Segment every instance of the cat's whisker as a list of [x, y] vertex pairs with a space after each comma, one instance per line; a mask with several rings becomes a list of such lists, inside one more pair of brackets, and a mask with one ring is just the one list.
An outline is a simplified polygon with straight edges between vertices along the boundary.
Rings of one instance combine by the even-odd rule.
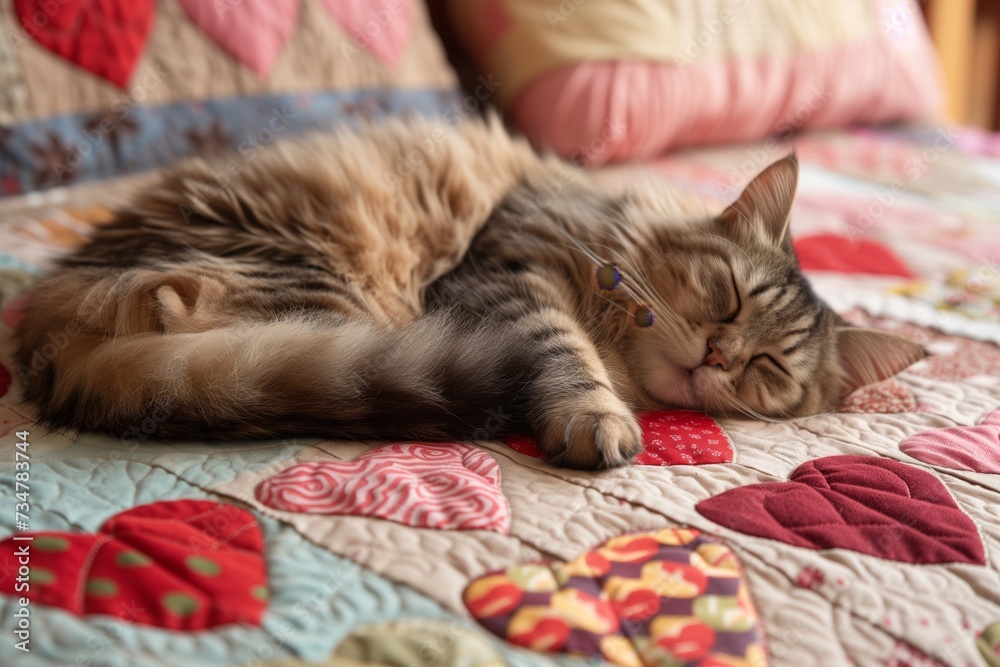
[[680, 324], [682, 319], [654, 292], [645, 287], [651, 282], [644, 270], [637, 266], [632, 265], [626, 261], [619, 262], [624, 271], [621, 287], [633, 300], [652, 308], [656, 316]]
[[[618, 263], [625, 271], [619, 286], [628, 296], [638, 303], [646, 305], [652, 308], [656, 316], [666, 320], [672, 320], [679, 323], [679, 319], [668, 306], [643, 288], [641, 282], [634, 277], [644, 277], [641, 271], [624, 261], [619, 261]], [[598, 255], [582, 243], [565, 232], [567, 238], [571, 241], [573, 245], [559, 244], [569, 249], [576, 249], [593, 262], [598, 267], [612, 262]], [[620, 310], [631, 316], [631, 313], [617, 304], [615, 304]], [[606, 246], [599, 244], [607, 250], [612, 250]], [[609, 301], [606, 297], [601, 297]]]
[[603, 295], [599, 295], [602, 299], [625, 314], [630, 316], [633, 314], [625, 308], [608, 297]]

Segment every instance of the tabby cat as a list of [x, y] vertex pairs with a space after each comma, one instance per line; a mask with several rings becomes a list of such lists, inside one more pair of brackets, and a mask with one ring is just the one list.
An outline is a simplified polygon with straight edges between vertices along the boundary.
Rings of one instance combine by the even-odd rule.
[[643, 446], [633, 410], [669, 406], [769, 419], [791, 418], [831, 410], [849, 389], [890, 376], [924, 356], [920, 346], [891, 334], [849, 327], [814, 295], [799, 269], [786, 229], [799, 171], [794, 155], [777, 161], [754, 179], [734, 204], [719, 213], [652, 184], [621, 195], [604, 192], [577, 169], [538, 155], [494, 121], [448, 125], [413, 119], [278, 144], [258, 154], [219, 161], [192, 160], [164, 175], [38, 284], [18, 336], [25, 397], [46, 425], [124, 436], [156, 414], [155, 438], [234, 439], [303, 436], [367, 439], [458, 439], [530, 429], [552, 463], [587, 469], [625, 465]]

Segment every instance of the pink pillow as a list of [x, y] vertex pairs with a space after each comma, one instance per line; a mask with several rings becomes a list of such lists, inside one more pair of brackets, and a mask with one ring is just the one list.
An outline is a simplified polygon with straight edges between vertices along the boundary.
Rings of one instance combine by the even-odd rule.
[[935, 115], [943, 101], [938, 65], [918, 8], [909, 0], [771, 0], [719, 0], [710, 4], [689, 0], [566, 0], [566, 12], [532, 10], [533, 0], [449, 0], [451, 17], [478, 66], [501, 83], [497, 99], [515, 125], [538, 145], [585, 164], [654, 156], [680, 146], [751, 140], [807, 129], [928, 118]]

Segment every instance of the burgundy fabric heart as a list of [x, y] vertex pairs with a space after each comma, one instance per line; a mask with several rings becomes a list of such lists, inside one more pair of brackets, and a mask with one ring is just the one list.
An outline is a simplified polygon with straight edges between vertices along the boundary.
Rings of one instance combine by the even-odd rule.
[[1000, 409], [985, 416], [980, 425], [973, 427], [957, 427], [928, 430], [907, 438], [900, 445], [901, 451], [916, 459], [928, 464], [947, 468], [984, 473], [1000, 474]]
[[152, 24], [155, 0], [61, 0], [57, 3], [40, 0], [15, 0], [14, 7], [22, 28], [40, 44], [65, 59], [121, 87], [125, 87], [144, 48]]
[[745, 534], [774, 539], [791, 545], [815, 550], [841, 548], [900, 562], [927, 564], [952, 563], [985, 564], [984, 549], [974, 523], [957, 505], [940, 481], [930, 473], [897, 461], [867, 456], [844, 455], [821, 458], [803, 464], [794, 470], [788, 482], [763, 483], [736, 488], [698, 503], [696, 511], [714, 522]]

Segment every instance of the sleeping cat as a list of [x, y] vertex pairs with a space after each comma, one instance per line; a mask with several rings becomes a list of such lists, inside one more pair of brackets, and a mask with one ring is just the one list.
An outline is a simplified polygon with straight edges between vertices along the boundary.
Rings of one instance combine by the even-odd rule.
[[[529, 428], [552, 463], [587, 469], [625, 465], [643, 446], [633, 410], [669, 406], [769, 419], [793, 418], [831, 410], [849, 390], [894, 374], [924, 356], [919, 346], [895, 335], [849, 327], [814, 295], [798, 267], [787, 229], [799, 169], [793, 155], [777, 161], [754, 179], [735, 203], [718, 214], [665, 189], [647, 186], [617, 196], [603, 191], [583, 173], [553, 159], [540, 158], [493, 121], [458, 126], [415, 120], [284, 143], [243, 160], [190, 161], [164, 175], [37, 286], [18, 338], [24, 394], [46, 425], [121, 436], [158, 414], [155, 438], [232, 439], [307, 436], [368, 439], [458, 439], [471, 437], [489, 423], [491, 437]], [[504, 414], [500, 429], [489, 416]]]

